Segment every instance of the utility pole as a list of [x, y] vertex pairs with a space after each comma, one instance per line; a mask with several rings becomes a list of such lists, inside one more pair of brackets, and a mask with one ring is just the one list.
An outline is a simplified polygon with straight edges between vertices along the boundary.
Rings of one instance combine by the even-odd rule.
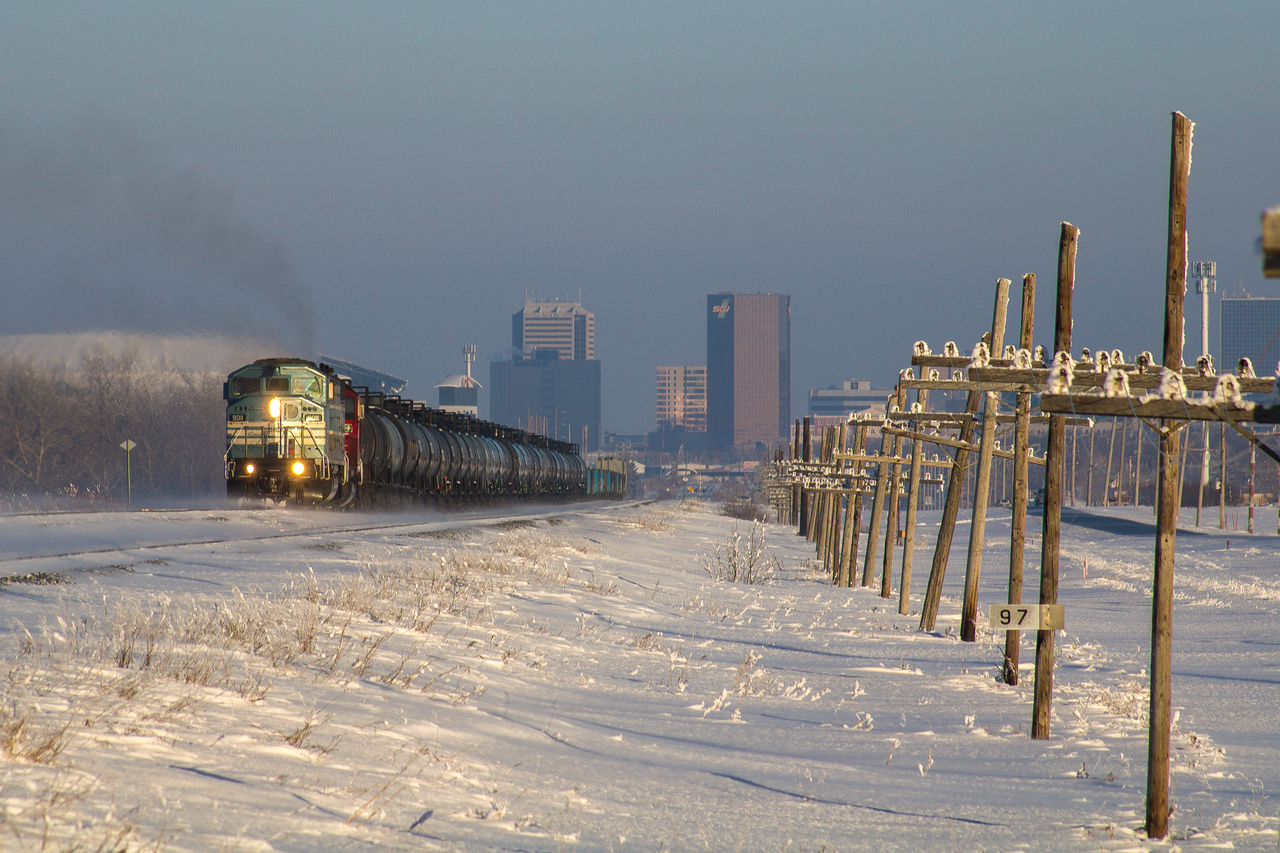
[[[1171, 724], [1171, 663], [1174, 556], [1177, 517], [1181, 484], [1177, 464], [1179, 449], [1178, 423], [1162, 422], [1157, 481], [1157, 533], [1154, 560], [1146, 816], [1145, 827], [1148, 838], [1162, 839], [1168, 834]], [[1180, 371], [1184, 316], [1182, 299], [1185, 291], [1187, 191], [1191, 161], [1192, 121], [1175, 111], [1172, 122], [1163, 369]]]
[[[1046, 447], [1046, 464], [1042, 518], [1041, 571], [1039, 604], [1057, 604], [1059, 580], [1060, 534], [1065, 453], [1066, 416], [1054, 414], [1050, 417]], [[1060, 228], [1054, 343], [1054, 352], [1071, 354], [1072, 306], [1079, 229], [1067, 222], [1062, 222]], [[1037, 633], [1032, 729], [1032, 739], [1047, 739], [1050, 734], [1054, 657], [1054, 631], [1041, 629]]]

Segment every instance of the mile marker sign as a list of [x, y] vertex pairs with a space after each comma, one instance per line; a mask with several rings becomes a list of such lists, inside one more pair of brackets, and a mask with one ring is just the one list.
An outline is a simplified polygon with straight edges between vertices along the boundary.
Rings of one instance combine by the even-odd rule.
[[989, 606], [989, 620], [992, 630], [1060, 630], [1064, 628], [1064, 606], [1059, 604], [1041, 605], [1003, 604]]

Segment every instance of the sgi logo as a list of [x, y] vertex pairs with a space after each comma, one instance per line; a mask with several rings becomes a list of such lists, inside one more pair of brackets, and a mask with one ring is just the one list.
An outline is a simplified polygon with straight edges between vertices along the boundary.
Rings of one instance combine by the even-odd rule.
[[728, 314], [730, 310], [730, 303], [728, 298], [725, 298], [720, 305], [713, 305], [712, 310], [720, 319], [724, 319]]

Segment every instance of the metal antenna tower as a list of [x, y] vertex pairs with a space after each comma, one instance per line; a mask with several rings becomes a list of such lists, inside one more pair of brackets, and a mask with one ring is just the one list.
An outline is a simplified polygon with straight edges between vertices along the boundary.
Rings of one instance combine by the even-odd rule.
[[[1209, 294], [1216, 291], [1216, 262], [1193, 262], [1192, 271], [1197, 281], [1197, 291], [1201, 296], [1202, 318], [1202, 355], [1210, 358], [1209, 345]], [[1196, 527], [1200, 526], [1204, 491], [1208, 479], [1210, 456], [1207, 421], [1202, 424], [1203, 440], [1201, 459], [1200, 482], [1196, 514]]]
[[1209, 355], [1209, 325], [1208, 312], [1209, 294], [1216, 292], [1216, 262], [1193, 262], [1192, 271], [1197, 281], [1197, 292], [1201, 295], [1202, 317], [1202, 355]]

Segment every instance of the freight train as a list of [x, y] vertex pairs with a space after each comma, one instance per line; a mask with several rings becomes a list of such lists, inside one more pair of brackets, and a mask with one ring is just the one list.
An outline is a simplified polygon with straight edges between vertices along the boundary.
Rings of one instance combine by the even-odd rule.
[[381, 508], [412, 504], [457, 505], [503, 500], [554, 501], [623, 496], [625, 476], [605, 467], [589, 471], [576, 445], [429, 407], [424, 404], [355, 387], [330, 366], [296, 358], [263, 358], [231, 373], [223, 389], [227, 407], [227, 439], [224, 463], [229, 499], [263, 498], [292, 503]]

